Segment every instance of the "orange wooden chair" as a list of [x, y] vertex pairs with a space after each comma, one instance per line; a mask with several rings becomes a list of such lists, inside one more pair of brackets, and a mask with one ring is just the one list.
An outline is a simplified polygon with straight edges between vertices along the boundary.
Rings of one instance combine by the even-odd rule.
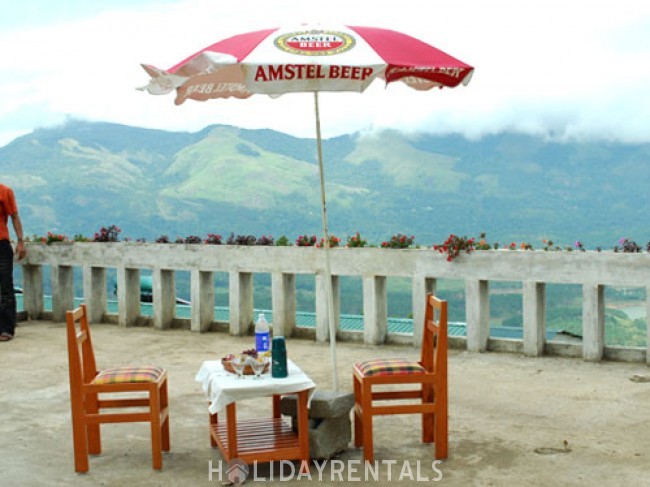
[[[88, 321], [86, 305], [82, 304], [77, 308], [66, 313], [72, 422], [75, 468], [76, 472], [87, 472], [89, 468], [88, 454], [101, 454], [100, 423], [149, 422], [151, 426], [151, 437], [153, 464], [154, 469], [162, 469], [162, 451], [170, 451], [167, 376], [166, 371], [160, 367], [150, 366], [139, 367], [135, 366], [117, 367], [109, 368], [101, 371], [97, 371]], [[127, 411], [116, 413], [100, 413], [103, 408], [131, 408]], [[106, 399], [105, 394], [121, 393], [111, 399]]]
[[[447, 302], [428, 294], [426, 298], [426, 306], [421, 353], [421, 359], [417, 361], [405, 359], [375, 359], [358, 363], [353, 366], [353, 377], [355, 400], [354, 417], [355, 447], [363, 447], [365, 461], [374, 462], [372, 419], [376, 415], [409, 414], [422, 414], [422, 441], [426, 443], [434, 442], [436, 459], [445, 459], [448, 455], [448, 394], [447, 371]], [[374, 401], [404, 400], [405, 399], [415, 399], [419, 401], [400, 402], [389, 405], [375, 405]], [[414, 384], [416, 388], [405, 388], [389, 390], [380, 386]], [[375, 390], [378, 385], [383, 390]]]

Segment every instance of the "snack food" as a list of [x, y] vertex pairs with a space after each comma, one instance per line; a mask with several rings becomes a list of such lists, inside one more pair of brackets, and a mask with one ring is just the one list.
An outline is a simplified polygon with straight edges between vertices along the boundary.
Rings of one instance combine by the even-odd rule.
[[[225, 370], [236, 375], [236, 371], [233, 367], [232, 362], [235, 358], [239, 358], [239, 360], [246, 363], [243, 371], [243, 375], [254, 375], [254, 371], [250, 361], [257, 360], [259, 355], [256, 349], [247, 349], [242, 351], [239, 355], [232, 354], [228, 354], [221, 358], [221, 363]], [[265, 366], [263, 374], [267, 372], [269, 368], [269, 362]]]

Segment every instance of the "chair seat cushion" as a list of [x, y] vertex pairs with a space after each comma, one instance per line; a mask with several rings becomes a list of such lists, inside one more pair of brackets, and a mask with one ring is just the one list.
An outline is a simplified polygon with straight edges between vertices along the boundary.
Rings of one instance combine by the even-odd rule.
[[392, 358], [390, 359], [374, 359], [362, 362], [356, 363], [355, 367], [365, 376], [394, 375], [402, 375], [416, 373], [424, 373], [425, 369], [419, 362], [406, 359]]
[[156, 366], [123, 366], [121, 367], [116, 367], [103, 370], [96, 376], [92, 382], [94, 384], [106, 384], [129, 383], [143, 383], [156, 382], [164, 371], [163, 368]]

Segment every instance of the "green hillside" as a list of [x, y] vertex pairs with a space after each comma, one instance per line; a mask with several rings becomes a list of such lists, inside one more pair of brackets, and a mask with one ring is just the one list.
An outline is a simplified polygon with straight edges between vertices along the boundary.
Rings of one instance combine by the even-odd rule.
[[[646, 216], [650, 210], [646, 190], [650, 182], [650, 144], [625, 145], [604, 141], [562, 142], [507, 132], [472, 141], [456, 135], [438, 136], [428, 134], [408, 135], [393, 130], [370, 134], [351, 134], [323, 141], [330, 232], [343, 237], [359, 231], [372, 242], [379, 242], [399, 232], [415, 235], [417, 244], [427, 245], [444, 240], [449, 233], [474, 235], [487, 231], [490, 242], [528, 241], [539, 248], [545, 238], [567, 246], [580, 239], [589, 247], [611, 248], [623, 235], [643, 243], [649, 239]], [[268, 130], [248, 130], [226, 126], [212, 126], [196, 133], [161, 131], [103, 123], [72, 121], [62, 126], [37, 130], [0, 148], [0, 180], [15, 187], [28, 235], [50, 232], [93, 234], [101, 225], [116, 224], [123, 228], [123, 236], [152, 240], [164, 234], [172, 237], [213, 233], [290, 235], [320, 232], [320, 194], [315, 142]]]

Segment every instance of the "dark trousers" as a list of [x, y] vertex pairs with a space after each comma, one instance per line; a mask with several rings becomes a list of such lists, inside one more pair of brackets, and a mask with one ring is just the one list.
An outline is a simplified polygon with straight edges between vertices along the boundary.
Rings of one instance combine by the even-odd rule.
[[10, 240], [0, 240], [0, 333], [14, 334], [16, 323], [16, 301], [14, 292], [13, 273], [13, 266], [14, 252]]

